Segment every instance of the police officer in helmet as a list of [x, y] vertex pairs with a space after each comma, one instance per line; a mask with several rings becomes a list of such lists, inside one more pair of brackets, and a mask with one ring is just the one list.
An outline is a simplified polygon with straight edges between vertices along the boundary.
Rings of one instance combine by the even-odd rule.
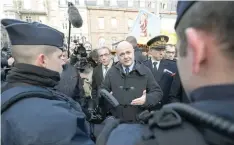
[[8, 32], [12, 45], [12, 55], [15, 60], [15, 63], [6, 79], [7, 84], [2, 86], [1, 101], [1, 110], [2, 116], [1, 120], [2, 134], [1, 143], [4, 145], [34, 145], [38, 144], [43, 145], [49, 144], [64, 145], [78, 144], [87, 145], [92, 145], [94, 144], [89, 137], [89, 126], [85, 119], [85, 116], [81, 109], [80, 105], [75, 102], [64, 94], [60, 93], [53, 89], [58, 83], [60, 79], [60, 74], [63, 70], [62, 66], [65, 62], [61, 59], [62, 55], [62, 51], [64, 36], [62, 33], [46, 25], [37, 22], [29, 23], [12, 19], [2, 19], [1, 22]]
[[[147, 132], [143, 125], [134, 125], [135, 129], [131, 128], [133, 125], [122, 124], [117, 126], [115, 122], [103, 129], [102, 135], [98, 137], [98, 145], [104, 144], [108, 145], [127, 144], [149, 145], [153, 144], [158, 145], [215, 145], [234, 144], [234, 79], [233, 75], [234, 69], [234, 13], [233, 9], [234, 5], [234, 1], [179, 1], [177, 7], [177, 18], [175, 28], [178, 38], [177, 48], [178, 50], [178, 58], [177, 63], [181, 79], [186, 92], [190, 99], [190, 104], [188, 105], [178, 103], [174, 103], [166, 105], [159, 111], [149, 113], [148, 120], [146, 123], [149, 128]], [[106, 131], [111, 132], [109, 135]], [[111, 127], [115, 129], [110, 130]]]

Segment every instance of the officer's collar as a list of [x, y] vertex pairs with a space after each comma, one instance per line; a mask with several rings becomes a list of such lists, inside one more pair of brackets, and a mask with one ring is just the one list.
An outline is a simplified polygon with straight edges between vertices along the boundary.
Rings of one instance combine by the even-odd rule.
[[207, 86], [199, 88], [191, 92], [190, 96], [192, 102], [196, 102], [204, 100], [229, 100], [233, 99], [234, 95], [234, 84], [226, 84], [224, 85], [219, 85]]

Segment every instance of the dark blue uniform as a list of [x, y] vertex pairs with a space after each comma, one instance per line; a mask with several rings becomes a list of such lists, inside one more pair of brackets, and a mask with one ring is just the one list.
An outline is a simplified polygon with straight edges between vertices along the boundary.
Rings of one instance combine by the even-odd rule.
[[[191, 93], [191, 98], [193, 101], [190, 105], [195, 108], [203, 111], [220, 117], [228, 120], [234, 123], [234, 84], [229, 84], [231, 85], [225, 85], [209, 86], [200, 88], [196, 90]], [[137, 142], [142, 139], [142, 136], [148, 133], [147, 129], [148, 127], [144, 125], [134, 124], [122, 124], [112, 131], [109, 137], [106, 145], [119, 145], [117, 144], [126, 145], [136, 145]], [[206, 132], [208, 131], [203, 129], [205, 128], [199, 128], [199, 126], [194, 126], [198, 128], [196, 129], [201, 129], [201, 134], [206, 134], [203, 139], [211, 140], [215, 138], [210, 138], [214, 134], [209, 134], [212, 132]], [[224, 140], [220, 140], [219, 138], [216, 139], [220, 141], [217, 144], [221, 145], [224, 144]], [[196, 138], [196, 136], [193, 137]]]
[[[163, 92], [163, 95], [162, 104], [166, 104], [171, 102], [173, 99], [173, 103], [176, 99], [178, 102], [177, 96], [180, 86], [180, 81], [177, 79], [175, 79], [175, 76], [178, 76], [178, 72], [176, 64], [176, 62], [171, 60], [163, 59], [159, 61], [155, 62], [152, 61], [152, 59], [150, 59], [143, 62], [152, 72], [154, 76], [155, 79], [160, 86]], [[169, 37], [164, 35], [160, 35], [150, 39], [147, 43], [147, 44], [152, 52], [152, 56], [153, 55], [157, 52], [158, 53], [163, 53], [160, 51], [164, 51], [166, 47], [166, 43], [169, 41]]]
[[[177, 89], [178, 88], [180, 84], [179, 80], [176, 80], [175, 77], [177, 74], [178, 76], [178, 72], [175, 61], [169, 60], [165, 60], [165, 59], [160, 61], [160, 63], [159, 68], [157, 72], [153, 71], [153, 64], [151, 60], [150, 59], [144, 62], [143, 62], [152, 72], [155, 78], [155, 79], [160, 86], [163, 92], [163, 96], [162, 103], [165, 104], [169, 103], [171, 99], [177, 100], [177, 90], [173, 91], [173, 89]], [[177, 83], [173, 81], [175, 81], [179, 82]]]
[[[29, 64], [21, 63], [17, 62], [10, 71], [6, 79], [7, 84], [2, 87], [1, 92], [2, 102], [8, 102], [20, 95], [18, 92], [28, 88], [28, 89], [37, 88], [40, 90], [51, 90], [52, 96], [44, 98], [40, 97], [41, 95], [34, 94], [28, 98], [16, 102], [4, 112], [2, 112], [1, 120], [2, 134], [1, 143], [4, 145], [46, 145], [50, 144], [57, 145], [92, 145], [94, 144], [90, 138], [90, 134], [89, 125], [83, 112], [79, 104], [65, 95], [54, 90], [54, 87], [60, 82], [60, 73], [41, 67]], [[64, 36], [62, 33], [48, 26], [38, 23], [29, 23], [17, 20], [9, 19], [2, 19], [1, 22], [8, 32], [12, 45], [41, 45], [54, 46], [55, 48], [62, 49]], [[48, 47], [49, 50], [52, 47]], [[2, 104], [3, 107], [6, 104]]]

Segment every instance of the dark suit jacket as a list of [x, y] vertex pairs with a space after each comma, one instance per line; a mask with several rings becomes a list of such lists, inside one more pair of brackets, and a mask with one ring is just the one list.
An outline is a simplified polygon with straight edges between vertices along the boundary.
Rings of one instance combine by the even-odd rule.
[[[171, 102], [172, 99], [174, 103], [175, 101], [173, 100], [177, 100], [177, 96], [178, 92], [180, 89], [180, 80], [178, 83], [178, 79], [175, 78], [178, 78], [174, 76], [178, 75], [178, 72], [177, 67], [175, 61], [169, 60], [161, 60], [157, 73], [154, 73], [153, 69], [153, 65], [151, 60], [148, 60], [143, 62], [152, 72], [156, 81], [157, 81], [161, 88], [163, 92], [163, 95], [162, 104], [166, 104]], [[166, 69], [172, 72], [173, 74], [166, 72]]]
[[142, 62], [147, 60], [147, 57], [146, 57], [142, 55], [142, 50], [141, 52], [140, 48], [136, 47], [135, 49], [134, 47], [134, 51], [135, 59], [136, 61], [142, 63]]

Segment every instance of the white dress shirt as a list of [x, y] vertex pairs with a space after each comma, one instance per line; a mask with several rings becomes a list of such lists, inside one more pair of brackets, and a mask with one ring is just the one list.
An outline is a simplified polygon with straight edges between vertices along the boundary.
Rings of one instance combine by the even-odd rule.
[[[129, 69], [129, 73], [132, 71], [135, 64], [135, 63], [134, 61], [131, 65], [131, 66], [128, 67]], [[125, 74], [126, 72], [125, 71], [127, 67], [123, 66], [122, 64], [122, 67]]]
[[158, 71], [160, 65], [160, 61], [155, 60], [152, 58], [151, 57], [152, 65], [153, 69], [154, 67], [153, 63], [156, 62], [157, 62], [157, 65], [156, 66]]
[[112, 66], [113, 62], [110, 62], [108, 66], [107, 65], [107, 69], [106, 70], [106, 66], [102, 65], [103, 78], [105, 78], [107, 72]]

